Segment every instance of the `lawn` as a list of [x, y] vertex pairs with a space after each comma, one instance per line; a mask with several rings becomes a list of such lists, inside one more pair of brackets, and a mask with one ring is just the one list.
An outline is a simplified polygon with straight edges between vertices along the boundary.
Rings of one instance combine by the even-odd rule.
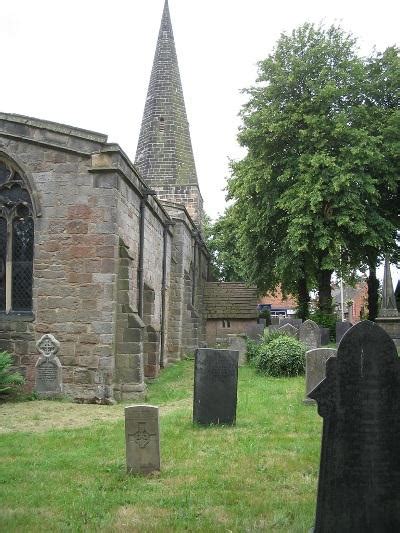
[[0, 407], [0, 532], [78, 531], [187, 531], [238, 532], [267, 531], [308, 532], [314, 519], [320, 445], [321, 420], [314, 406], [303, 405], [304, 378], [272, 379], [257, 375], [252, 368], [240, 368], [237, 421], [236, 427], [194, 427], [191, 422], [192, 406], [193, 361], [184, 361], [165, 370], [159, 380], [149, 387], [148, 403], [161, 406], [161, 438], [162, 472], [149, 478], [125, 475], [123, 406], [90, 406], [51, 401], [39, 401], [16, 404], [5, 404]]

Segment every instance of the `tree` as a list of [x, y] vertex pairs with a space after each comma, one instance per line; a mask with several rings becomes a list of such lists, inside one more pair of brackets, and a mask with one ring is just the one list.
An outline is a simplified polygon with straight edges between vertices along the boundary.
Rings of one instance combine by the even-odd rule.
[[305, 23], [289, 35], [282, 34], [273, 53], [259, 64], [259, 76], [256, 86], [248, 90], [249, 101], [242, 110], [243, 125], [239, 134], [239, 141], [249, 151], [243, 160], [232, 164], [232, 176], [228, 184], [229, 196], [234, 200], [240, 245], [250, 280], [267, 291], [272, 290], [280, 283], [284, 291], [296, 293], [304, 314], [309, 290], [314, 287], [318, 288], [320, 310], [326, 314], [332, 313], [331, 276], [336, 268], [350, 272], [360, 265], [362, 251], [368, 246], [378, 247], [381, 231], [385, 230], [385, 242], [393, 243], [396, 226], [380, 206], [382, 185], [373, 173], [377, 161], [382, 161], [382, 139], [377, 135], [372, 135], [362, 120], [361, 110], [365, 107], [365, 63], [357, 56], [355, 39], [336, 26], [326, 29]]

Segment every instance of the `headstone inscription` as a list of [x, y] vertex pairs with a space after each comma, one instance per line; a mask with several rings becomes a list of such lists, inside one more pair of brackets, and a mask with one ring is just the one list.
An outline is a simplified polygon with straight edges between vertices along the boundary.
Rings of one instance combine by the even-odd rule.
[[278, 328], [280, 329], [276, 330], [287, 335], [295, 338], [298, 339], [299, 335], [299, 330], [291, 324], [287, 323], [286, 324]]
[[308, 395], [318, 403], [318, 411], [323, 420], [323, 429], [315, 530], [316, 533], [358, 532], [369, 533], [389, 533], [400, 530], [400, 456], [399, 452], [400, 432], [400, 362], [393, 342], [384, 330], [372, 322], [364, 321], [356, 325], [345, 335], [340, 344], [337, 356], [329, 359], [326, 365], [326, 378]]
[[299, 340], [305, 344], [307, 350], [311, 350], [317, 348], [321, 346], [321, 332], [319, 327], [314, 321], [310, 320], [306, 320], [306, 321], [302, 323], [299, 329]]
[[148, 405], [134, 405], [125, 407], [125, 427], [126, 455], [127, 473], [135, 473], [148, 474], [154, 471], [160, 471], [160, 450], [159, 427], [159, 407]]
[[205, 349], [197, 349], [195, 356], [194, 385], [193, 421], [202, 425], [219, 424], [233, 425], [236, 419], [238, 364], [239, 352], [231, 350]]
[[62, 393], [62, 368], [60, 360], [56, 355], [60, 348], [60, 344], [54, 336], [50, 334], [47, 334], [42, 336], [36, 345], [41, 355], [38, 360], [35, 366], [35, 372], [36, 376], [35, 383], [35, 390], [39, 396], [47, 397], [56, 396]]
[[246, 336], [243, 334], [228, 334], [227, 336], [229, 349], [239, 352], [239, 366], [243, 366], [246, 362], [247, 347], [246, 340]]
[[331, 357], [335, 357], [337, 353], [335, 349], [327, 348], [316, 348], [318, 349], [313, 349], [306, 352], [306, 389], [304, 403], [311, 404], [316, 402], [307, 396], [326, 376], [326, 362]]
[[338, 346], [341, 340], [344, 335], [353, 325], [351, 322], [343, 321], [339, 321], [337, 322], [336, 323], [336, 345]]

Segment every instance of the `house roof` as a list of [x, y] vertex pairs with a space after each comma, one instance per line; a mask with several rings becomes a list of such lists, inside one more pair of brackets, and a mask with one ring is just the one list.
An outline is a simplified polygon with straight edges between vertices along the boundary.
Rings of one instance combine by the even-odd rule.
[[255, 287], [248, 287], [245, 283], [227, 282], [207, 282], [205, 289], [205, 301], [208, 319], [252, 319], [257, 318], [258, 314], [257, 307], [258, 299]]
[[275, 294], [267, 294], [260, 299], [260, 304], [270, 304], [273, 309], [296, 309], [297, 305], [296, 301], [293, 297], [289, 296], [284, 300], [279, 286], [276, 290]]

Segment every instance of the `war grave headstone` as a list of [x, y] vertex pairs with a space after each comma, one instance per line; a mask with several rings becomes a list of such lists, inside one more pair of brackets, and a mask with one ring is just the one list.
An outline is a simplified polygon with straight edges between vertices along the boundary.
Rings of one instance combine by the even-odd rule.
[[310, 350], [321, 347], [321, 332], [319, 327], [313, 320], [307, 320], [301, 324], [299, 330], [299, 340], [305, 344], [307, 350]]
[[40, 339], [36, 345], [41, 355], [35, 365], [35, 391], [42, 397], [50, 397], [59, 395], [63, 392], [62, 375], [62, 366], [60, 360], [56, 355], [60, 349], [60, 344], [56, 338], [50, 334], [45, 334]]
[[131, 473], [148, 474], [154, 471], [160, 471], [160, 453], [159, 420], [159, 407], [148, 405], [134, 405], [125, 407], [125, 426], [126, 456], [127, 472]]
[[364, 321], [354, 326], [343, 338], [339, 346], [337, 357], [330, 358], [326, 364], [326, 378], [308, 396], [318, 402], [318, 414], [323, 418], [322, 443], [315, 527], [315, 533], [389, 533], [400, 531], [400, 362], [393, 341], [384, 330], [372, 322]]
[[280, 327], [284, 326], [286, 324], [290, 324], [296, 328], [297, 329], [299, 329], [302, 323], [302, 319], [291, 318], [289, 317], [283, 317], [285, 318], [280, 318], [279, 323]]
[[330, 340], [330, 328], [320, 327], [321, 333], [321, 346], [325, 346], [325, 345], [329, 344]]
[[197, 349], [195, 356], [194, 383], [193, 418], [193, 422], [204, 425], [217, 424], [224, 424], [231, 425], [235, 423], [236, 417], [238, 366], [239, 352], [232, 350], [209, 349]]
[[326, 362], [331, 357], [335, 357], [337, 352], [335, 349], [329, 348], [316, 348], [306, 352], [306, 375], [305, 379], [306, 383], [306, 387], [304, 403], [309, 404], [315, 404], [315, 401], [309, 398], [308, 395], [326, 376]]
[[239, 366], [243, 366], [246, 362], [247, 346], [246, 339], [246, 335], [242, 334], [228, 334], [227, 336], [228, 342], [228, 346], [230, 350], [239, 351]]
[[336, 345], [338, 346], [341, 340], [344, 335], [353, 325], [351, 322], [345, 321], [339, 321], [337, 322], [336, 323]]
[[278, 328], [277, 332], [278, 331], [287, 335], [295, 338], [298, 339], [299, 335], [299, 330], [291, 324], [290, 323], [286, 323], [286, 324]]

